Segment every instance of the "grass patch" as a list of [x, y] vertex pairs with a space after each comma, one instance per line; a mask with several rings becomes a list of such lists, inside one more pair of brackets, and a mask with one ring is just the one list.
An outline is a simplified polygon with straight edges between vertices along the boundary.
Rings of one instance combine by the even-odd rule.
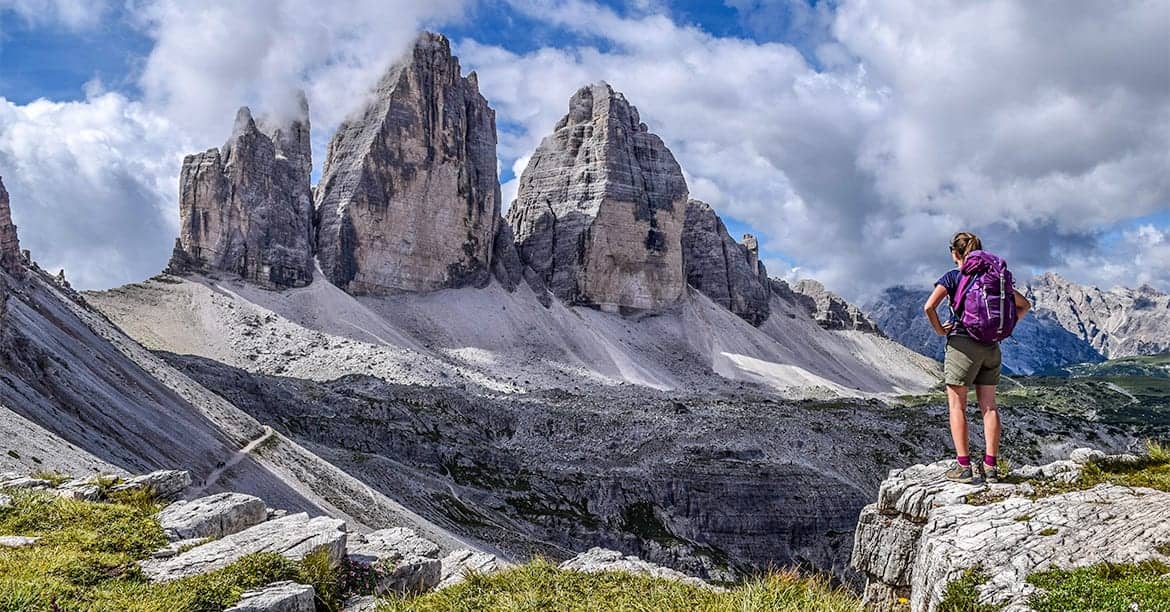
[[55, 487], [56, 487], [72, 479], [69, 476], [52, 470], [40, 470], [42, 471], [33, 472], [30, 476], [36, 479], [48, 481]]
[[842, 612], [859, 612], [862, 606], [856, 595], [842, 588], [830, 587], [826, 579], [801, 577], [794, 572], [773, 573], [720, 593], [670, 580], [618, 572], [590, 574], [559, 569], [548, 561], [536, 560], [523, 566], [487, 576], [472, 574], [459, 585], [413, 598], [383, 600], [379, 605], [379, 612], [507, 611], [521, 610], [571, 612], [610, 610], [726, 612], [752, 610]]
[[1049, 527], [1042, 530], [1038, 532], [1038, 535], [1043, 536], [1052, 536], [1059, 532], [1056, 528]]
[[319, 610], [337, 610], [341, 594], [334, 587], [338, 580], [323, 552], [296, 563], [270, 552], [250, 555], [225, 568], [210, 573], [168, 583], [151, 583], [143, 576], [136, 562], [169, 542], [153, 515], [158, 508], [149, 495], [126, 495], [123, 502], [98, 503], [67, 499], [40, 492], [17, 492], [10, 506], [0, 509], [0, 535], [39, 536], [35, 545], [19, 548], [0, 548], [0, 610], [123, 611], [142, 612], [163, 610], [197, 612], [221, 610], [236, 603], [244, 591], [282, 580], [294, 580], [319, 588]]
[[1166, 610], [1170, 597], [1170, 579], [1163, 579], [1163, 575], [1170, 573], [1170, 566], [1156, 561], [1148, 561], [1139, 564], [1127, 565], [1104, 564], [1073, 570], [1057, 570], [1034, 574], [1028, 577], [1028, 582], [1042, 589], [1031, 598], [1030, 605], [1038, 611], [1096, 612], [1108, 610], [1127, 611], [1132, 609], [1149, 610]]
[[940, 612], [996, 612], [997, 607], [978, 603], [978, 594], [977, 587], [987, 582], [989, 577], [982, 567], [974, 567], [964, 571], [961, 577], [948, 584], [937, 609]]

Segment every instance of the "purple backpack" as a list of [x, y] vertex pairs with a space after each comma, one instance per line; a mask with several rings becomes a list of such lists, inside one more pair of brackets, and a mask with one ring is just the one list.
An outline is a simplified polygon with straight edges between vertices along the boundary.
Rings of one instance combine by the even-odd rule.
[[964, 260], [960, 268], [962, 276], [956, 292], [955, 309], [957, 320], [974, 340], [987, 344], [998, 342], [1010, 336], [1018, 320], [1012, 276], [1004, 260], [986, 251], [977, 250], [970, 253]]

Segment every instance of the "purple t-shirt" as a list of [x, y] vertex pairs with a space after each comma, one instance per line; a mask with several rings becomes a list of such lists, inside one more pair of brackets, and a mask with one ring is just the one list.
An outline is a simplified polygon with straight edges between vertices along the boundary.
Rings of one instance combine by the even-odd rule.
[[947, 291], [949, 300], [949, 305], [951, 314], [950, 321], [953, 325], [950, 335], [960, 335], [969, 336], [968, 332], [958, 323], [955, 307], [957, 298], [956, 293], [961, 280], [962, 274], [958, 269], [952, 269], [946, 273], [936, 281], [935, 285], [944, 287]]

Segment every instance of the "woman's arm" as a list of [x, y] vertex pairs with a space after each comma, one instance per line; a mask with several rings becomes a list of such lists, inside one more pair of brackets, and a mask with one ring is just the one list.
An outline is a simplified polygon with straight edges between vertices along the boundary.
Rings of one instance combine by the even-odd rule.
[[944, 336], [950, 331], [952, 324], [950, 323], [943, 325], [940, 321], [936, 309], [942, 301], [947, 295], [947, 289], [940, 285], [936, 285], [924, 306], [924, 311], [937, 335]]
[[1014, 295], [1014, 299], [1017, 310], [1017, 318], [1021, 320], [1032, 307], [1031, 302], [1023, 295], [1018, 291], [1013, 289]]

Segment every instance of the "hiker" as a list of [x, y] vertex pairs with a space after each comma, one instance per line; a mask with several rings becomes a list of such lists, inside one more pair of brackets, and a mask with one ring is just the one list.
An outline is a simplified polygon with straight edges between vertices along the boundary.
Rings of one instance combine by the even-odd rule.
[[[950, 254], [957, 267], [939, 278], [923, 309], [937, 335], [947, 337], [944, 364], [944, 381], [947, 393], [950, 428], [958, 461], [946, 474], [947, 479], [970, 484], [984, 477], [987, 482], [998, 482], [997, 459], [1001, 430], [995, 395], [1001, 371], [1001, 353], [999, 342], [1009, 336], [1016, 323], [1031, 307], [1031, 303], [1014, 288], [1011, 274], [1003, 260], [983, 250], [980, 239], [970, 232], [956, 233], [948, 246]], [[972, 466], [969, 454], [966, 412], [968, 389], [973, 383], [984, 426], [985, 449], [982, 463], [978, 469]], [[949, 298], [951, 317], [946, 324], [941, 323], [936, 310], [944, 296]]]

